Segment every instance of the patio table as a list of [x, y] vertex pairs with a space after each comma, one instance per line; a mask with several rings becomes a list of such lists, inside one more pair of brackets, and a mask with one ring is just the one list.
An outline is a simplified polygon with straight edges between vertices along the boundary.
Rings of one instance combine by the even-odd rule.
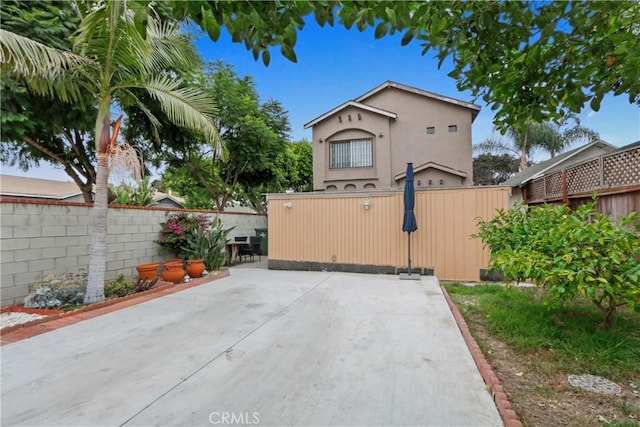
[[230, 241], [226, 243], [226, 249], [228, 253], [228, 256], [227, 265], [233, 265], [237, 259], [238, 257], [239, 249], [241, 245], [246, 244], [246, 242], [232, 241]]

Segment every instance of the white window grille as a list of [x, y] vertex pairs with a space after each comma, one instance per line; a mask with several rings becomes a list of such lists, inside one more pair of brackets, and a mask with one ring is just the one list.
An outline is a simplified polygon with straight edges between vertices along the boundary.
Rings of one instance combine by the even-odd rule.
[[358, 139], [338, 141], [331, 142], [331, 169], [344, 168], [369, 167], [373, 166], [372, 146], [373, 146], [371, 137], [363, 139]]

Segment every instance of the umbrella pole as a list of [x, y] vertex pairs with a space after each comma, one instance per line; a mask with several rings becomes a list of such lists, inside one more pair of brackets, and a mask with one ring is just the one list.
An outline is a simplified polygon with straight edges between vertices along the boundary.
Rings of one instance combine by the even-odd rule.
[[411, 268], [411, 247], [410, 240], [411, 242], [410, 235], [411, 237], [411, 232], [409, 232], [408, 235], [408, 273], [409, 277], [412, 273]]

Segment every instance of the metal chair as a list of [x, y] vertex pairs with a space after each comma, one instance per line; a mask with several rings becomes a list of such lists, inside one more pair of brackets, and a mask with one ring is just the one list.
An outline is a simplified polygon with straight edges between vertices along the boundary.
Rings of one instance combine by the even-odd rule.
[[260, 236], [250, 236], [249, 238], [249, 242], [253, 249], [256, 256], [257, 254], [259, 258], [259, 262], [261, 259], [262, 252], [261, 249], [261, 243], [262, 237]]
[[249, 256], [253, 262], [254, 256], [258, 255], [261, 261], [261, 252], [260, 248], [261, 238], [260, 236], [249, 236], [249, 243], [242, 244], [239, 249], [239, 255], [242, 261], [243, 257]]

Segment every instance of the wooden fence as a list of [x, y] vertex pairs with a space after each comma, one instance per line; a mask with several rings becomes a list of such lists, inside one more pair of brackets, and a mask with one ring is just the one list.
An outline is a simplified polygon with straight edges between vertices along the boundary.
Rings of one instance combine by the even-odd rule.
[[[394, 273], [407, 266], [407, 234], [401, 231], [403, 212], [403, 190], [291, 194], [268, 194], [269, 250], [269, 268]], [[433, 273], [441, 279], [472, 281], [480, 280], [480, 270], [487, 268], [489, 252], [482, 247], [482, 242], [470, 236], [477, 232], [476, 218], [487, 220], [493, 217], [498, 208], [507, 209], [510, 189], [502, 187], [470, 187], [444, 190], [417, 190], [415, 212], [419, 229], [411, 235], [411, 248], [412, 266], [425, 273]]]
[[559, 171], [545, 175], [534, 180], [525, 187], [524, 196], [527, 204], [554, 203], [564, 203], [574, 207], [590, 201], [593, 193], [599, 196], [598, 207], [602, 213], [615, 217], [622, 214], [627, 214], [640, 209], [640, 144], [634, 144], [629, 148], [602, 155]]

